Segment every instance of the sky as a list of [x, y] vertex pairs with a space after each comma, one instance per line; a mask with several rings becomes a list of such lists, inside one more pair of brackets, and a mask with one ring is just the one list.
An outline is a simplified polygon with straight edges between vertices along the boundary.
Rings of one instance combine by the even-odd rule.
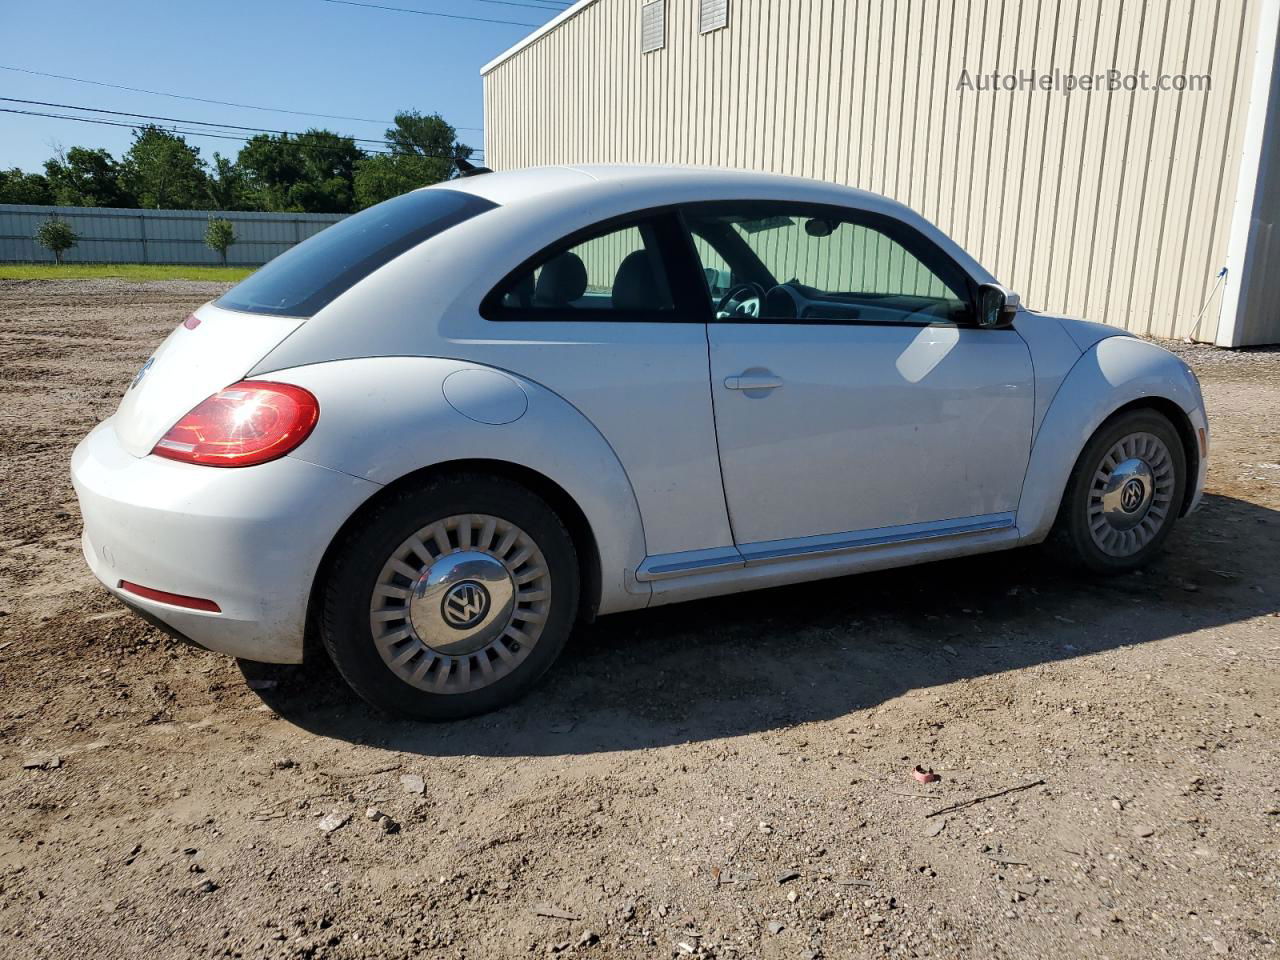
[[[112, 0], [62, 0], [56, 3], [0, 0], [0, 66], [246, 105], [228, 106], [133, 92], [0, 68], [0, 97], [297, 132], [315, 125], [356, 137], [378, 139], [397, 111], [438, 112], [458, 129], [459, 139], [479, 149], [483, 143], [481, 66], [566, 8], [570, 0], [366, 0], [370, 3], [491, 20], [517, 21], [520, 25], [417, 15], [321, 0]], [[131, 144], [130, 128], [0, 112], [0, 170], [16, 166], [37, 173], [58, 147], [103, 147], [119, 158]], [[123, 122], [143, 122], [130, 118], [0, 100], [0, 108], [88, 116]], [[208, 161], [215, 150], [233, 157], [242, 143], [205, 136], [187, 136]], [[249, 109], [248, 105], [361, 118], [342, 120]]]

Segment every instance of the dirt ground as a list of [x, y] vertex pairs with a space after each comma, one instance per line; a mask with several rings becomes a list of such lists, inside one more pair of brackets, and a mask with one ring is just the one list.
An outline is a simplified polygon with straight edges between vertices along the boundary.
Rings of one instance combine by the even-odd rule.
[[[438, 727], [387, 719], [358, 703], [326, 665], [256, 669], [173, 642], [131, 616], [97, 587], [82, 563], [68, 459], [77, 439], [113, 410], [129, 378], [168, 330], [218, 287], [89, 281], [0, 283], [0, 955], [13, 958], [158, 957], [475, 958], [565, 953], [585, 957], [1280, 957], [1280, 679], [1280, 353], [1181, 348], [1202, 378], [1214, 432], [1209, 491], [1203, 510], [1177, 527], [1166, 556], [1144, 573], [1105, 583], [1070, 579], [1029, 550], [603, 619], [582, 632], [533, 696], [492, 716]], [[927, 787], [909, 776], [917, 763], [943, 776]]]

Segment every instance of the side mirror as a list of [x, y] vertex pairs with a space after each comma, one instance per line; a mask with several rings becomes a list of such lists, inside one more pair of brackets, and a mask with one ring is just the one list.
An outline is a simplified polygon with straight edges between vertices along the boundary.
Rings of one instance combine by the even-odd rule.
[[979, 287], [977, 301], [977, 326], [986, 329], [1002, 329], [1011, 327], [1019, 307], [1020, 300], [1017, 294], [998, 284], [984, 284]]

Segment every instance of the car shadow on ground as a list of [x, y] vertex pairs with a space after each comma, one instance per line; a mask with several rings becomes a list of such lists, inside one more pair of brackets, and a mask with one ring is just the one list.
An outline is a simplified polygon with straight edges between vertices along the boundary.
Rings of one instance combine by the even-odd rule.
[[1208, 496], [1200, 512], [1177, 526], [1165, 553], [1142, 572], [1109, 579], [1085, 579], [1067, 574], [1039, 549], [1023, 549], [616, 615], [582, 628], [538, 688], [518, 703], [486, 716], [450, 723], [429, 724], [395, 719], [368, 707], [347, 689], [326, 659], [301, 668], [272, 668], [242, 663], [247, 677], [276, 676], [280, 684], [257, 694], [278, 714], [307, 732], [356, 744], [436, 756], [478, 755], [505, 756], [588, 754], [725, 738], [850, 715], [913, 690], [1084, 656], [1276, 613], [1280, 566], [1280, 513], [1230, 496]]

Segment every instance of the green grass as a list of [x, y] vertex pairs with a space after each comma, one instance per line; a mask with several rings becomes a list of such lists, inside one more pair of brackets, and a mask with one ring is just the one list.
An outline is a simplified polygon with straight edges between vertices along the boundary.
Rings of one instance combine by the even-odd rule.
[[133, 264], [65, 264], [61, 266], [50, 264], [26, 264], [22, 265], [0, 265], [0, 280], [93, 279], [116, 278], [132, 281], [177, 280], [192, 280], [226, 282], [238, 282], [252, 273], [256, 267], [217, 267]]

